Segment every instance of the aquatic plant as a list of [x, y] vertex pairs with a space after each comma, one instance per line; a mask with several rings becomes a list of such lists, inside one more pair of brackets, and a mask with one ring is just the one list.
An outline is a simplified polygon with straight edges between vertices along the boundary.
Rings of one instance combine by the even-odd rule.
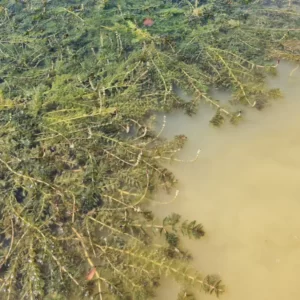
[[[177, 180], [161, 163], [176, 159], [176, 153], [183, 147], [186, 137], [178, 136], [171, 141], [164, 141], [154, 129], [153, 112], [166, 112], [176, 108], [184, 109], [189, 115], [195, 113], [201, 101], [210, 104], [217, 112], [211, 123], [218, 126], [227, 118], [235, 123], [240, 117], [240, 108], [234, 110], [232, 105], [223, 106], [208, 94], [210, 86], [225, 87], [233, 92], [232, 103], [246, 105], [260, 109], [272, 99], [281, 95], [277, 89], [268, 90], [264, 84], [265, 75], [276, 71], [275, 59], [285, 58], [298, 60], [298, 30], [299, 21], [296, 12], [284, 13], [280, 11], [246, 6], [249, 1], [161, 1], [108, 0], [94, 1], [24, 1], [2, 0], [0, 8], [0, 193], [0, 241], [2, 245], [0, 256], [0, 299], [71, 299], [74, 295], [97, 299], [146, 299], [153, 296], [162, 274], [174, 277], [182, 286], [181, 299], [191, 299], [193, 288], [220, 295], [224, 290], [219, 278], [213, 275], [203, 276], [189, 266], [190, 255], [181, 247], [180, 238], [184, 236], [199, 239], [205, 234], [202, 225], [194, 221], [185, 221], [177, 213], [167, 217], [161, 222], [153, 217], [146, 204], [151, 200], [153, 192], [162, 189], [170, 193]], [[193, 92], [193, 99], [189, 101], [182, 100], [175, 91], [175, 87]], [[143, 26], [146, 18], [153, 20], [152, 26]], [[154, 242], [154, 236], [162, 236], [164, 241]]]

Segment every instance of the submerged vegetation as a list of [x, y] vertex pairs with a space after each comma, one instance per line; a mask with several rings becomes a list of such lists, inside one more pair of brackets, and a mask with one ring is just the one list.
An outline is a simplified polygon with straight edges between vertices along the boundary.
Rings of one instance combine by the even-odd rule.
[[[216, 112], [211, 124], [220, 125], [227, 119], [234, 123], [241, 119], [240, 104], [261, 109], [272, 99], [280, 97], [280, 90], [266, 88], [264, 81], [267, 75], [276, 73], [276, 67], [281, 58], [300, 62], [299, 15], [294, 8], [296, 1], [161, 0], [142, 1], [132, 0], [104, 0], [66, 1], [26, 0], [22, 1], [2, 0], [0, 7], [0, 227], [0, 299], [71, 299], [75, 295], [82, 299], [147, 299], [153, 296], [162, 274], [173, 277], [182, 285], [179, 299], [194, 299], [193, 290], [201, 290], [218, 295], [225, 291], [220, 279], [213, 275], [203, 276], [189, 266], [190, 255], [181, 248], [180, 237], [201, 238], [204, 234], [203, 226], [195, 221], [184, 221], [176, 213], [159, 222], [146, 207], [153, 193], [159, 189], [171, 192], [176, 179], [161, 163], [176, 159], [176, 153], [184, 146], [185, 136], [177, 136], [171, 141], [165, 141], [154, 130], [154, 112], [167, 112], [177, 107], [192, 115], [202, 102], [211, 105]], [[232, 93], [232, 101], [225, 107], [208, 95], [209, 87], [228, 88]], [[183, 101], [176, 92], [177, 87], [193, 94], [192, 101]], [[154, 239], [155, 235], [164, 237], [165, 241]], [[150, 19], [147, 26], [143, 23], [146, 18]]]

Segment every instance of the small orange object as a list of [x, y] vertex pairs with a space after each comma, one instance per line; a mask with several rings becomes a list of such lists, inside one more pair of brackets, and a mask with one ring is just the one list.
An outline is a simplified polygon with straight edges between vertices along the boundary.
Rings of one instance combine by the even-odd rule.
[[89, 272], [86, 277], [86, 280], [92, 280], [96, 272], [96, 267], [93, 267]]
[[146, 18], [143, 22], [144, 26], [148, 26], [149, 27], [153, 25], [154, 24], [154, 20], [150, 18]]

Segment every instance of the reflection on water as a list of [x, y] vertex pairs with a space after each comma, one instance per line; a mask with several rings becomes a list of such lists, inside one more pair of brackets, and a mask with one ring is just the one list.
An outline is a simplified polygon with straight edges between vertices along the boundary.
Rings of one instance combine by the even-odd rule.
[[[153, 210], [160, 218], [171, 212], [181, 213], [184, 218], [200, 220], [206, 229], [207, 235], [202, 241], [187, 241], [186, 245], [194, 257], [194, 266], [204, 273], [220, 273], [227, 287], [227, 292], [220, 298], [226, 300], [248, 300], [261, 299], [265, 300], [300, 299], [300, 288], [298, 284], [300, 276], [300, 100], [300, 69], [289, 75], [294, 66], [280, 64], [280, 75], [270, 84], [282, 87], [285, 99], [273, 103], [271, 107], [261, 112], [252, 110], [246, 113], [245, 120], [237, 127], [227, 125], [219, 129], [212, 128], [208, 123], [212, 115], [210, 108], [201, 108], [197, 116], [190, 118], [179, 113], [167, 117], [166, 136], [182, 133], [186, 134], [189, 139], [179, 158], [189, 159], [194, 156], [198, 148], [202, 149], [199, 159], [191, 164], [174, 164], [170, 166], [179, 180], [179, 197], [169, 205], [154, 204]], [[176, 299], [176, 289], [167, 284], [160, 288], [157, 299]], [[201, 295], [201, 300], [212, 299], [209, 295]], [[164, 202], [169, 199], [163, 194], [159, 199]]]

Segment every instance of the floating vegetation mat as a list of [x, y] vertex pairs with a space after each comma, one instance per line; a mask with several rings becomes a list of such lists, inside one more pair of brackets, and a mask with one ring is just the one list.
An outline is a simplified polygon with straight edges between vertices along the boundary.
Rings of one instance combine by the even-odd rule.
[[[155, 191], [162, 190], [174, 193], [172, 187], [176, 182], [174, 176], [161, 164], [165, 161], [176, 160], [176, 153], [183, 147], [186, 137], [180, 134], [171, 141], [162, 140], [154, 128], [154, 113], [179, 109], [191, 115], [202, 105], [209, 105], [217, 112], [210, 123], [217, 126], [227, 121], [237, 123], [242, 115], [236, 103], [262, 110], [272, 99], [280, 98], [280, 90], [267, 88], [264, 82], [268, 74], [275, 75], [277, 66], [281, 59], [300, 61], [298, 1], [244, 1], [225, 0], [189, 1], [153, 0], [149, 1], [129, 0], [86, 0], [82, 1], [36, 0], [2, 0], [0, 4], [0, 267], [0, 298], [9, 300], [70, 299], [75, 295], [80, 299], [148, 299], [152, 297], [162, 274], [175, 278], [182, 287], [179, 299], [193, 299], [193, 291], [200, 290], [218, 295], [225, 291], [218, 276], [201, 274], [189, 266], [190, 255], [181, 247], [180, 236], [200, 239], [205, 233], [199, 222], [182, 220], [180, 215], [174, 214], [161, 221], [155, 220], [147, 205]], [[232, 101], [225, 106], [209, 96], [210, 87], [224, 87], [232, 92]], [[184, 101], [174, 91], [179, 88], [192, 94], [192, 100]], [[152, 240], [155, 235], [160, 235], [165, 239], [158, 245]]]

